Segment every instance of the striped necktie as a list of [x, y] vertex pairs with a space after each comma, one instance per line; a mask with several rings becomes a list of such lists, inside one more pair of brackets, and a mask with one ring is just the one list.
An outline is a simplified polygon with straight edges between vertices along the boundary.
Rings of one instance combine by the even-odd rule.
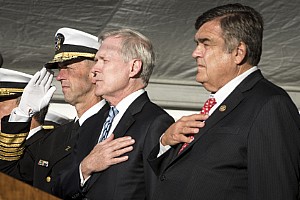
[[98, 143], [104, 140], [108, 137], [108, 134], [112, 124], [114, 118], [118, 113], [119, 111], [113, 106], [111, 106], [109, 112], [108, 117], [107, 117], [102, 129], [102, 131], [98, 141]]

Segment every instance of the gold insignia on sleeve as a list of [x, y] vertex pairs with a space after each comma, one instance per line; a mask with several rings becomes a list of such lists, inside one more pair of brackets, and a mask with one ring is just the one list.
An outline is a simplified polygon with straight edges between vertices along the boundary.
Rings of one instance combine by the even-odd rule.
[[19, 160], [21, 157], [22, 156], [15, 156], [9, 157], [0, 155], [0, 160], [11, 161]]
[[23, 155], [24, 149], [24, 143], [28, 134], [29, 133], [10, 134], [0, 132], [0, 159], [2, 160], [11, 161], [20, 159], [21, 155]]
[[5, 149], [1, 149], [0, 152], [0, 159], [2, 160], [11, 161], [18, 160], [22, 157], [20, 156], [23, 155], [24, 149], [24, 147], [20, 147], [22, 148], [18, 148], [15, 152], [7, 152], [10, 151], [9, 148]]
[[0, 132], [0, 142], [10, 145], [8, 144], [22, 144], [26, 138], [28, 134], [28, 133], [12, 134], [8, 134]]

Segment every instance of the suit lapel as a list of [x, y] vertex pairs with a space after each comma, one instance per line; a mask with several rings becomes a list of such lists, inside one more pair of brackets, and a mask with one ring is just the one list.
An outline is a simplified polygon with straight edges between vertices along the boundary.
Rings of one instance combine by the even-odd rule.
[[27, 140], [25, 142], [26, 147], [27, 145], [29, 146], [31, 145], [40, 139], [46, 134], [51, 131], [53, 130], [51, 129], [42, 129], [37, 132]]
[[134, 123], [135, 119], [134, 119], [132, 114], [126, 111], [122, 117], [122, 118], [118, 124], [113, 132], [115, 134], [115, 138], [118, 138], [124, 136], [127, 131], [132, 124]]
[[127, 131], [135, 121], [135, 120], [134, 116], [141, 111], [143, 107], [146, 102], [150, 101], [148, 96], [146, 92], [145, 92], [134, 101], [132, 103], [128, 108], [124, 114], [113, 132], [115, 135], [115, 137], [120, 137], [124, 136], [127, 132]]
[[[78, 134], [74, 135], [74, 134], [72, 134], [73, 136], [65, 143], [61, 145], [55, 150], [50, 158], [50, 162], [49, 164], [48, 171], [51, 170], [54, 165], [60, 160], [70, 154], [73, 150], [75, 144], [78, 137]], [[75, 131], [78, 132], [79, 130]]]

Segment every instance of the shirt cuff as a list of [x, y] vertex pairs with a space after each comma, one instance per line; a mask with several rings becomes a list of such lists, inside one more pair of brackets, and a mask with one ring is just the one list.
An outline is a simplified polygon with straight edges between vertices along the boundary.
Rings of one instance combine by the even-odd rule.
[[28, 122], [30, 119], [30, 117], [26, 115], [17, 107], [18, 108], [14, 108], [11, 113], [9, 118], [8, 122]]
[[87, 181], [88, 181], [91, 176], [88, 176], [84, 181], [84, 179], [81, 169], [81, 163], [79, 166], [80, 183], [80, 185], [82, 188]]
[[158, 157], [159, 157], [171, 148], [171, 146], [170, 145], [166, 145], [164, 146], [161, 142], [161, 138], [162, 138], [164, 134], [163, 133], [159, 140], [160, 147], [159, 152], [157, 156]]

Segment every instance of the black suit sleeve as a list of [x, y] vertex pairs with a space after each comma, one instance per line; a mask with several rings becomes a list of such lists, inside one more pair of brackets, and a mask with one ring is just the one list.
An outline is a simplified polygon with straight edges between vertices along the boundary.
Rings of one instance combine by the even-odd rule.
[[80, 185], [79, 165], [80, 164], [77, 164], [70, 168], [71, 169], [66, 170], [60, 174], [55, 182], [54, 186], [52, 190], [52, 193], [57, 196], [64, 199], [82, 199], [83, 197], [83, 193], [82, 188]]
[[169, 162], [169, 161], [171, 158], [170, 153], [171, 155], [171, 150], [172, 148], [158, 157], [157, 156], [159, 152], [160, 148], [160, 144], [157, 144], [152, 150], [148, 157], [148, 161], [154, 173], [159, 177], [164, 168]]
[[157, 177], [149, 164], [148, 159], [149, 155], [152, 150], [157, 144], [158, 143], [161, 136], [174, 121], [174, 119], [168, 115], [166, 113], [165, 115], [161, 115], [156, 118], [151, 124], [149, 127], [145, 140], [143, 152], [143, 161], [145, 177], [146, 182], [147, 199], [151, 199], [151, 197], [154, 191], [155, 186], [157, 181]]

